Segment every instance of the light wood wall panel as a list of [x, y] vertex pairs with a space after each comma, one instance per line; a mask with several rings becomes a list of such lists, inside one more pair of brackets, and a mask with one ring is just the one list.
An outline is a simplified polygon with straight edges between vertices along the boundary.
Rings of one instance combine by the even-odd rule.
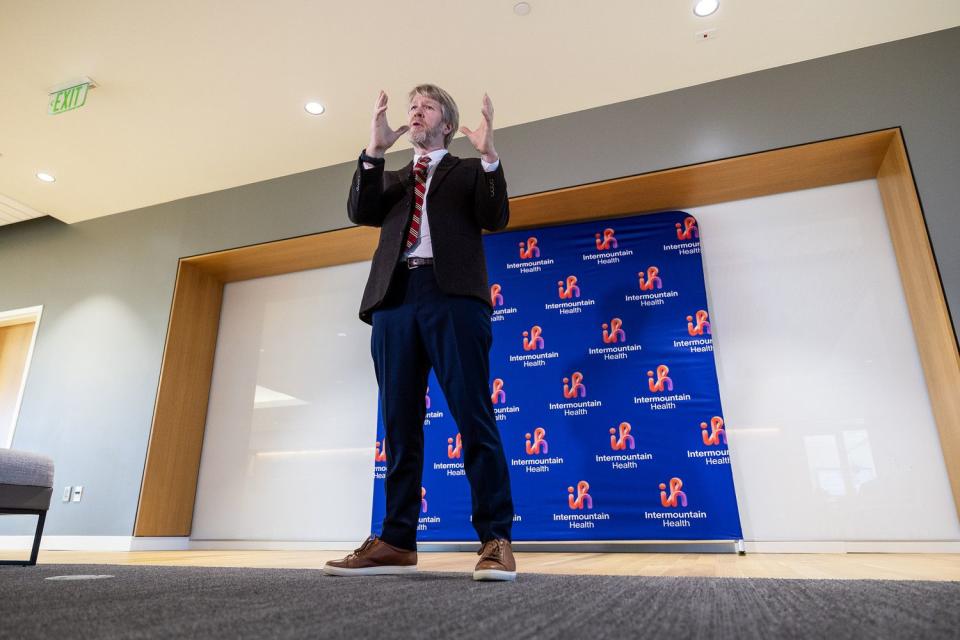
[[222, 298], [223, 282], [197, 267], [181, 261], [179, 266], [163, 361], [134, 534], [138, 536], [186, 536], [190, 533], [217, 338]]
[[881, 131], [662, 171], [520, 197], [511, 199], [511, 227], [518, 228], [570, 222], [601, 217], [693, 207], [874, 178], [893, 135], [892, 130]]
[[[899, 129], [890, 129], [510, 199], [512, 228], [524, 228], [642, 212], [686, 208], [874, 178], [878, 180], [917, 339], [958, 513], [960, 509], [960, 358]], [[139, 536], [186, 536], [190, 531], [224, 283], [370, 259], [376, 246], [378, 229], [355, 227], [181, 259], [135, 532]]]
[[[35, 327], [35, 322], [29, 322], [0, 326], [0, 434], [8, 434], [7, 429], [12, 423], [16, 409]], [[0, 447], [6, 444], [0, 441]]]
[[960, 355], [931, 246], [901, 133], [897, 130], [877, 174], [877, 179], [906, 297], [919, 354], [957, 509], [960, 514]]
[[379, 237], [379, 229], [368, 227], [352, 227], [328, 232], [186, 258], [184, 262], [195, 266], [225, 282], [230, 282], [367, 260], [372, 257]]

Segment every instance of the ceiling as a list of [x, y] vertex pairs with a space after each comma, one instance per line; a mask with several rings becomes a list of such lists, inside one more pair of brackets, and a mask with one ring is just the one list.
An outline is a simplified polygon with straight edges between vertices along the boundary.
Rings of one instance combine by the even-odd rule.
[[[402, 123], [406, 90], [419, 82], [435, 82], [458, 99], [464, 125], [475, 127], [484, 90], [493, 98], [500, 128], [960, 25], [960, 3], [955, 0], [722, 0], [719, 12], [705, 19], [692, 15], [692, 0], [532, 0], [529, 16], [514, 15], [515, 0], [449, 0], [336, 2], [323, 0], [206, 0], [151, 2], [143, 0], [0, 0], [0, 224], [46, 214], [70, 223], [348, 161], [367, 143], [371, 108], [379, 88], [391, 95], [389, 116], [394, 127]], [[85, 75], [97, 82], [82, 108], [58, 115], [47, 115], [48, 89]], [[307, 100], [320, 100], [328, 110], [321, 116], [309, 116], [302, 107]], [[694, 33], [715, 27], [717, 38], [699, 41]], [[41, 183], [35, 176], [39, 170], [56, 176], [56, 183]]]

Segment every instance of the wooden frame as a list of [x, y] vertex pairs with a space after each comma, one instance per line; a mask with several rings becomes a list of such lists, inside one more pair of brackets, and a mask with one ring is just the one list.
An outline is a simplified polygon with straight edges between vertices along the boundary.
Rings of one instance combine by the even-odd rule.
[[[43, 309], [43, 305], [0, 312], [0, 328], [22, 324], [32, 324], [31, 336], [26, 351], [23, 367], [19, 377], [19, 384], [12, 414], [9, 431], [5, 439], [0, 440], [0, 448], [11, 448], [13, 441], [32, 360], [40, 325]], [[0, 366], [0, 379], [2, 376], [2, 366]], [[0, 428], [0, 434], [4, 430]], [[0, 347], [0, 352], [4, 351]]]
[[[960, 357], [900, 129], [889, 129], [520, 197], [511, 199], [511, 229], [602, 218], [632, 213], [686, 208], [874, 178], [879, 186], [958, 513], [960, 501]], [[134, 536], [186, 536], [190, 535], [224, 283], [370, 259], [377, 243], [377, 229], [354, 227], [186, 258], [180, 260], [136, 522]]]

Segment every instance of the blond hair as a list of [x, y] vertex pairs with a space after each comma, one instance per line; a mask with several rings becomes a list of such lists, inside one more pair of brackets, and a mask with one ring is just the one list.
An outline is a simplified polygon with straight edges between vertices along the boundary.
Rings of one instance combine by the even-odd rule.
[[431, 84], [422, 84], [413, 88], [409, 93], [408, 100], [410, 103], [417, 94], [437, 101], [441, 105], [442, 119], [443, 124], [451, 124], [451, 131], [444, 136], [444, 148], [448, 147], [459, 128], [459, 112], [456, 103], [450, 94], [438, 86]]

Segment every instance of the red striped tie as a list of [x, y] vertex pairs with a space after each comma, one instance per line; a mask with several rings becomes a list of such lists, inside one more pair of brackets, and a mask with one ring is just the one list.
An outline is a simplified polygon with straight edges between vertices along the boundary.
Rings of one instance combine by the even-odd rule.
[[415, 190], [414, 207], [405, 246], [407, 251], [416, 244], [419, 238], [422, 212], [426, 191], [427, 168], [430, 162], [430, 157], [424, 154], [417, 163], [414, 169], [415, 185]]

